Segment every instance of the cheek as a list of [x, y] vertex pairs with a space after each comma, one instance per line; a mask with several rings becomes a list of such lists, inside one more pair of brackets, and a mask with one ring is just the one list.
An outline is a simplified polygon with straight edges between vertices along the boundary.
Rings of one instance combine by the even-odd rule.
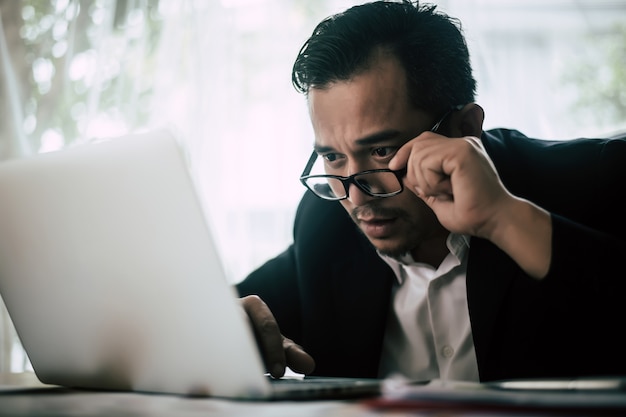
[[354, 208], [354, 206], [350, 200], [348, 199], [343, 199], [345, 200], [340, 200], [340, 203], [345, 210], [350, 214]]
[[422, 218], [422, 219], [431, 217], [435, 219], [435, 214], [425, 202], [415, 194], [405, 188], [402, 193], [397, 196], [398, 200], [396, 204], [400, 208], [409, 214], [409, 216], [414, 217]]

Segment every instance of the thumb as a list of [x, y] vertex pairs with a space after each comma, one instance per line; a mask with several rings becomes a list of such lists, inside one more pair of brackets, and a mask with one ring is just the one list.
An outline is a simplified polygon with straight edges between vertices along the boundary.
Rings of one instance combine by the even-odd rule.
[[297, 344], [290, 339], [285, 337], [283, 340], [283, 344], [287, 365], [290, 368], [295, 372], [304, 374], [308, 374], [312, 373], [315, 367], [315, 360]]

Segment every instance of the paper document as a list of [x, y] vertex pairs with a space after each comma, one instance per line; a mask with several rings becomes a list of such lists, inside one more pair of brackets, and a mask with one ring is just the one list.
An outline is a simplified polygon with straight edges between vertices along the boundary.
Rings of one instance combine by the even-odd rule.
[[427, 384], [414, 385], [408, 382], [389, 380], [384, 384], [382, 397], [366, 402], [369, 406], [381, 409], [466, 409], [518, 409], [574, 411], [587, 410], [622, 410], [626, 413], [626, 392], [621, 384], [610, 384], [598, 385], [589, 389], [571, 388], [582, 385], [573, 384], [570, 388], [552, 382], [547, 389], [537, 389], [538, 385], [525, 389], [510, 389], [514, 385], [486, 384], [456, 381], [448, 381], [434, 380]]

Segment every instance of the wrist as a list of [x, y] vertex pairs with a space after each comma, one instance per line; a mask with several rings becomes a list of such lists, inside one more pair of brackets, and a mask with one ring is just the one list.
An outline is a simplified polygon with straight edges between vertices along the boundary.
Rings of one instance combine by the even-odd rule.
[[546, 211], [529, 201], [512, 196], [499, 209], [493, 219], [493, 224], [486, 238], [505, 252], [529, 275], [538, 279], [544, 278], [548, 272], [551, 260], [552, 228], [551, 215]]

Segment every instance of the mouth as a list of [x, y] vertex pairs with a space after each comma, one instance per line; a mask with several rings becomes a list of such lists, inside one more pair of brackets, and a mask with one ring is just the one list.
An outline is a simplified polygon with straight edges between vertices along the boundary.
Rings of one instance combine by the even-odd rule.
[[364, 233], [369, 237], [375, 239], [384, 239], [390, 237], [393, 233], [395, 228], [394, 227], [397, 221], [397, 218], [358, 218], [358, 223]]
[[351, 217], [365, 235], [371, 240], [379, 240], [392, 238], [400, 232], [400, 227], [401, 219], [406, 216], [402, 209], [382, 206], [377, 200], [373, 202], [363, 206], [357, 207], [351, 211]]
[[383, 223], [387, 222], [392, 221], [396, 218], [392, 216], [356, 216], [358, 223], [363, 224], [372, 224]]

